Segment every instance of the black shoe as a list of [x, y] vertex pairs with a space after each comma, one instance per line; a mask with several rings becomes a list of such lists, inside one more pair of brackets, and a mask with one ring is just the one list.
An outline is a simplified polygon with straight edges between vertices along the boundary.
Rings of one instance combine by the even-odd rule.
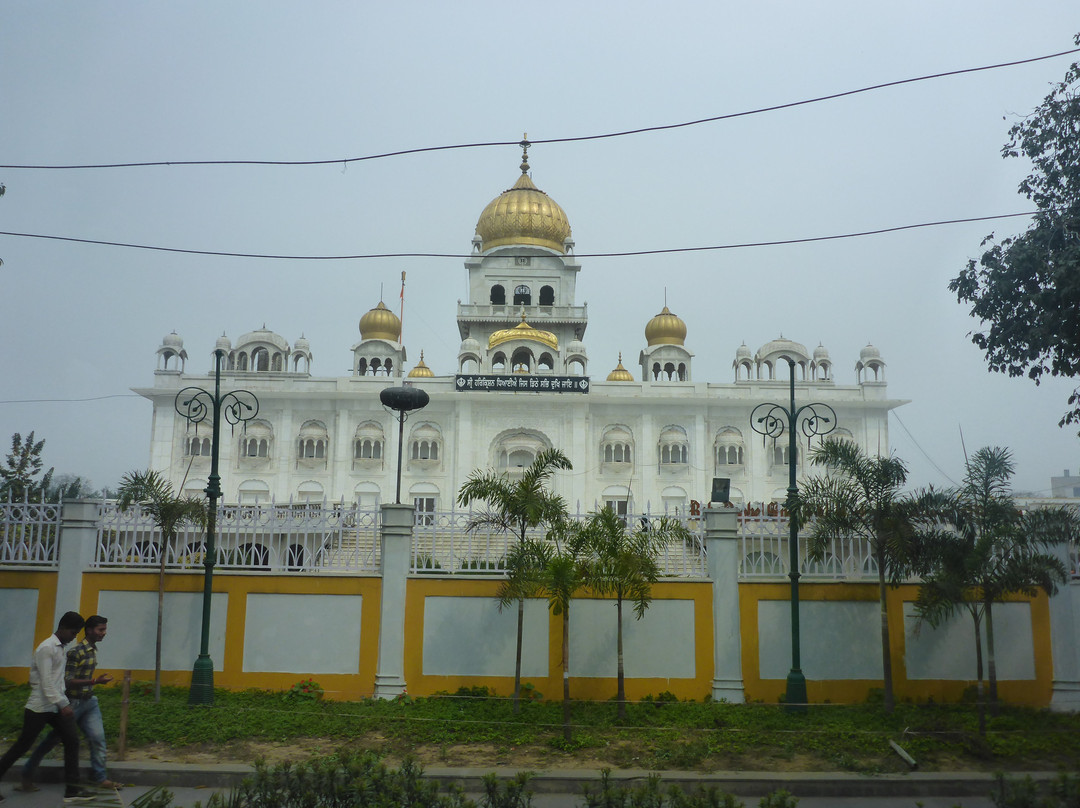
[[65, 790], [63, 801], [66, 803], [85, 802], [96, 799], [99, 795], [95, 792], [84, 789], [78, 786], [68, 786]]

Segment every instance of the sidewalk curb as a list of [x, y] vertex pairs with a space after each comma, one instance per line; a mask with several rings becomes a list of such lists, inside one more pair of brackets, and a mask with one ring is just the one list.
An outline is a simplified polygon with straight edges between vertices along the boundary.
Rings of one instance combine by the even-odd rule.
[[[985, 797], [993, 792], [995, 774], [980, 772], [915, 772], [904, 774], [865, 775], [841, 772], [761, 772], [727, 771], [706, 772], [668, 771], [653, 772], [639, 769], [611, 770], [610, 778], [619, 785], [632, 785], [645, 782], [651, 774], [658, 774], [665, 786], [676, 785], [688, 791], [712, 787], [741, 796], [762, 796], [782, 788], [800, 797]], [[114, 762], [109, 763], [109, 777], [121, 783], [148, 786], [229, 788], [237, 785], [255, 769], [249, 764], [189, 764], [158, 761]], [[600, 770], [552, 769], [531, 772], [530, 785], [536, 794], [579, 794], [585, 786], [594, 787], [600, 783]], [[501, 779], [510, 779], [525, 769], [502, 767], [429, 767], [424, 769], [424, 777], [443, 784], [456, 783], [469, 793], [483, 793], [483, 776], [493, 773]], [[44, 761], [40, 767], [38, 780], [51, 783], [63, 781], [63, 765], [58, 761]], [[1058, 775], [1054, 772], [1014, 772], [1012, 776], [1030, 776], [1037, 781], [1054, 780]], [[21, 767], [15, 764], [4, 779], [17, 782]]]

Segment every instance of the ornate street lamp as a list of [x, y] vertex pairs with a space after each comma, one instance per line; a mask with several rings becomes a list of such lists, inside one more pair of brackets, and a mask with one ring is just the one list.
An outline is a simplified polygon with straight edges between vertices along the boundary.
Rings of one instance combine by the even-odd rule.
[[259, 403], [254, 394], [246, 390], [233, 391], [222, 395], [220, 391], [221, 364], [226, 354], [219, 348], [215, 352], [214, 394], [198, 387], [186, 387], [177, 394], [174, 404], [177, 413], [189, 422], [197, 425], [208, 417], [212, 418], [211, 471], [205, 491], [209, 499], [204, 558], [204, 580], [200, 653], [194, 665], [188, 704], [200, 705], [213, 703], [213, 664], [209, 655], [209, 641], [213, 570], [216, 558], [215, 546], [217, 505], [221, 495], [219, 468], [219, 445], [221, 415], [232, 425], [252, 420], [258, 413]]
[[789, 480], [786, 505], [789, 517], [789, 565], [791, 616], [792, 668], [788, 675], [785, 702], [790, 705], [801, 705], [803, 710], [808, 701], [805, 678], [801, 670], [798, 583], [800, 576], [799, 572], [797, 502], [798, 490], [796, 480], [797, 450], [797, 430], [806, 436], [808, 449], [810, 438], [827, 434], [836, 427], [836, 414], [830, 406], [820, 403], [811, 403], [795, 408], [795, 359], [784, 356], [790, 367], [790, 405], [788, 409], [778, 404], [762, 403], [751, 412], [751, 428], [766, 437], [778, 438], [787, 429], [789, 437]]
[[427, 405], [430, 399], [426, 391], [416, 387], [406, 386], [385, 388], [380, 393], [380, 400], [383, 405], [396, 412], [399, 422], [399, 438], [395, 504], [400, 504], [403, 446], [403, 426], [408, 412], [421, 409]]

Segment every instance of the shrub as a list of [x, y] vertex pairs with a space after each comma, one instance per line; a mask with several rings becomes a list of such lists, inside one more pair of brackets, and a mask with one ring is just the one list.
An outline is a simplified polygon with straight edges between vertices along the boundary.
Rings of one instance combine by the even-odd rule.
[[284, 693], [286, 700], [303, 702], [316, 701], [321, 700], [324, 694], [324, 690], [312, 677], [300, 680]]

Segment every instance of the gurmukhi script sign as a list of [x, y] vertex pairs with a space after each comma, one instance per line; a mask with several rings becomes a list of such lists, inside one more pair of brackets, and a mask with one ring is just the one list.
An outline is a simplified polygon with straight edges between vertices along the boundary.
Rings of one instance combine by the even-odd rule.
[[469, 392], [484, 391], [556, 392], [561, 393], [587, 393], [589, 389], [589, 377], [573, 376], [540, 376], [528, 374], [515, 374], [511, 375], [456, 375], [456, 390]]

